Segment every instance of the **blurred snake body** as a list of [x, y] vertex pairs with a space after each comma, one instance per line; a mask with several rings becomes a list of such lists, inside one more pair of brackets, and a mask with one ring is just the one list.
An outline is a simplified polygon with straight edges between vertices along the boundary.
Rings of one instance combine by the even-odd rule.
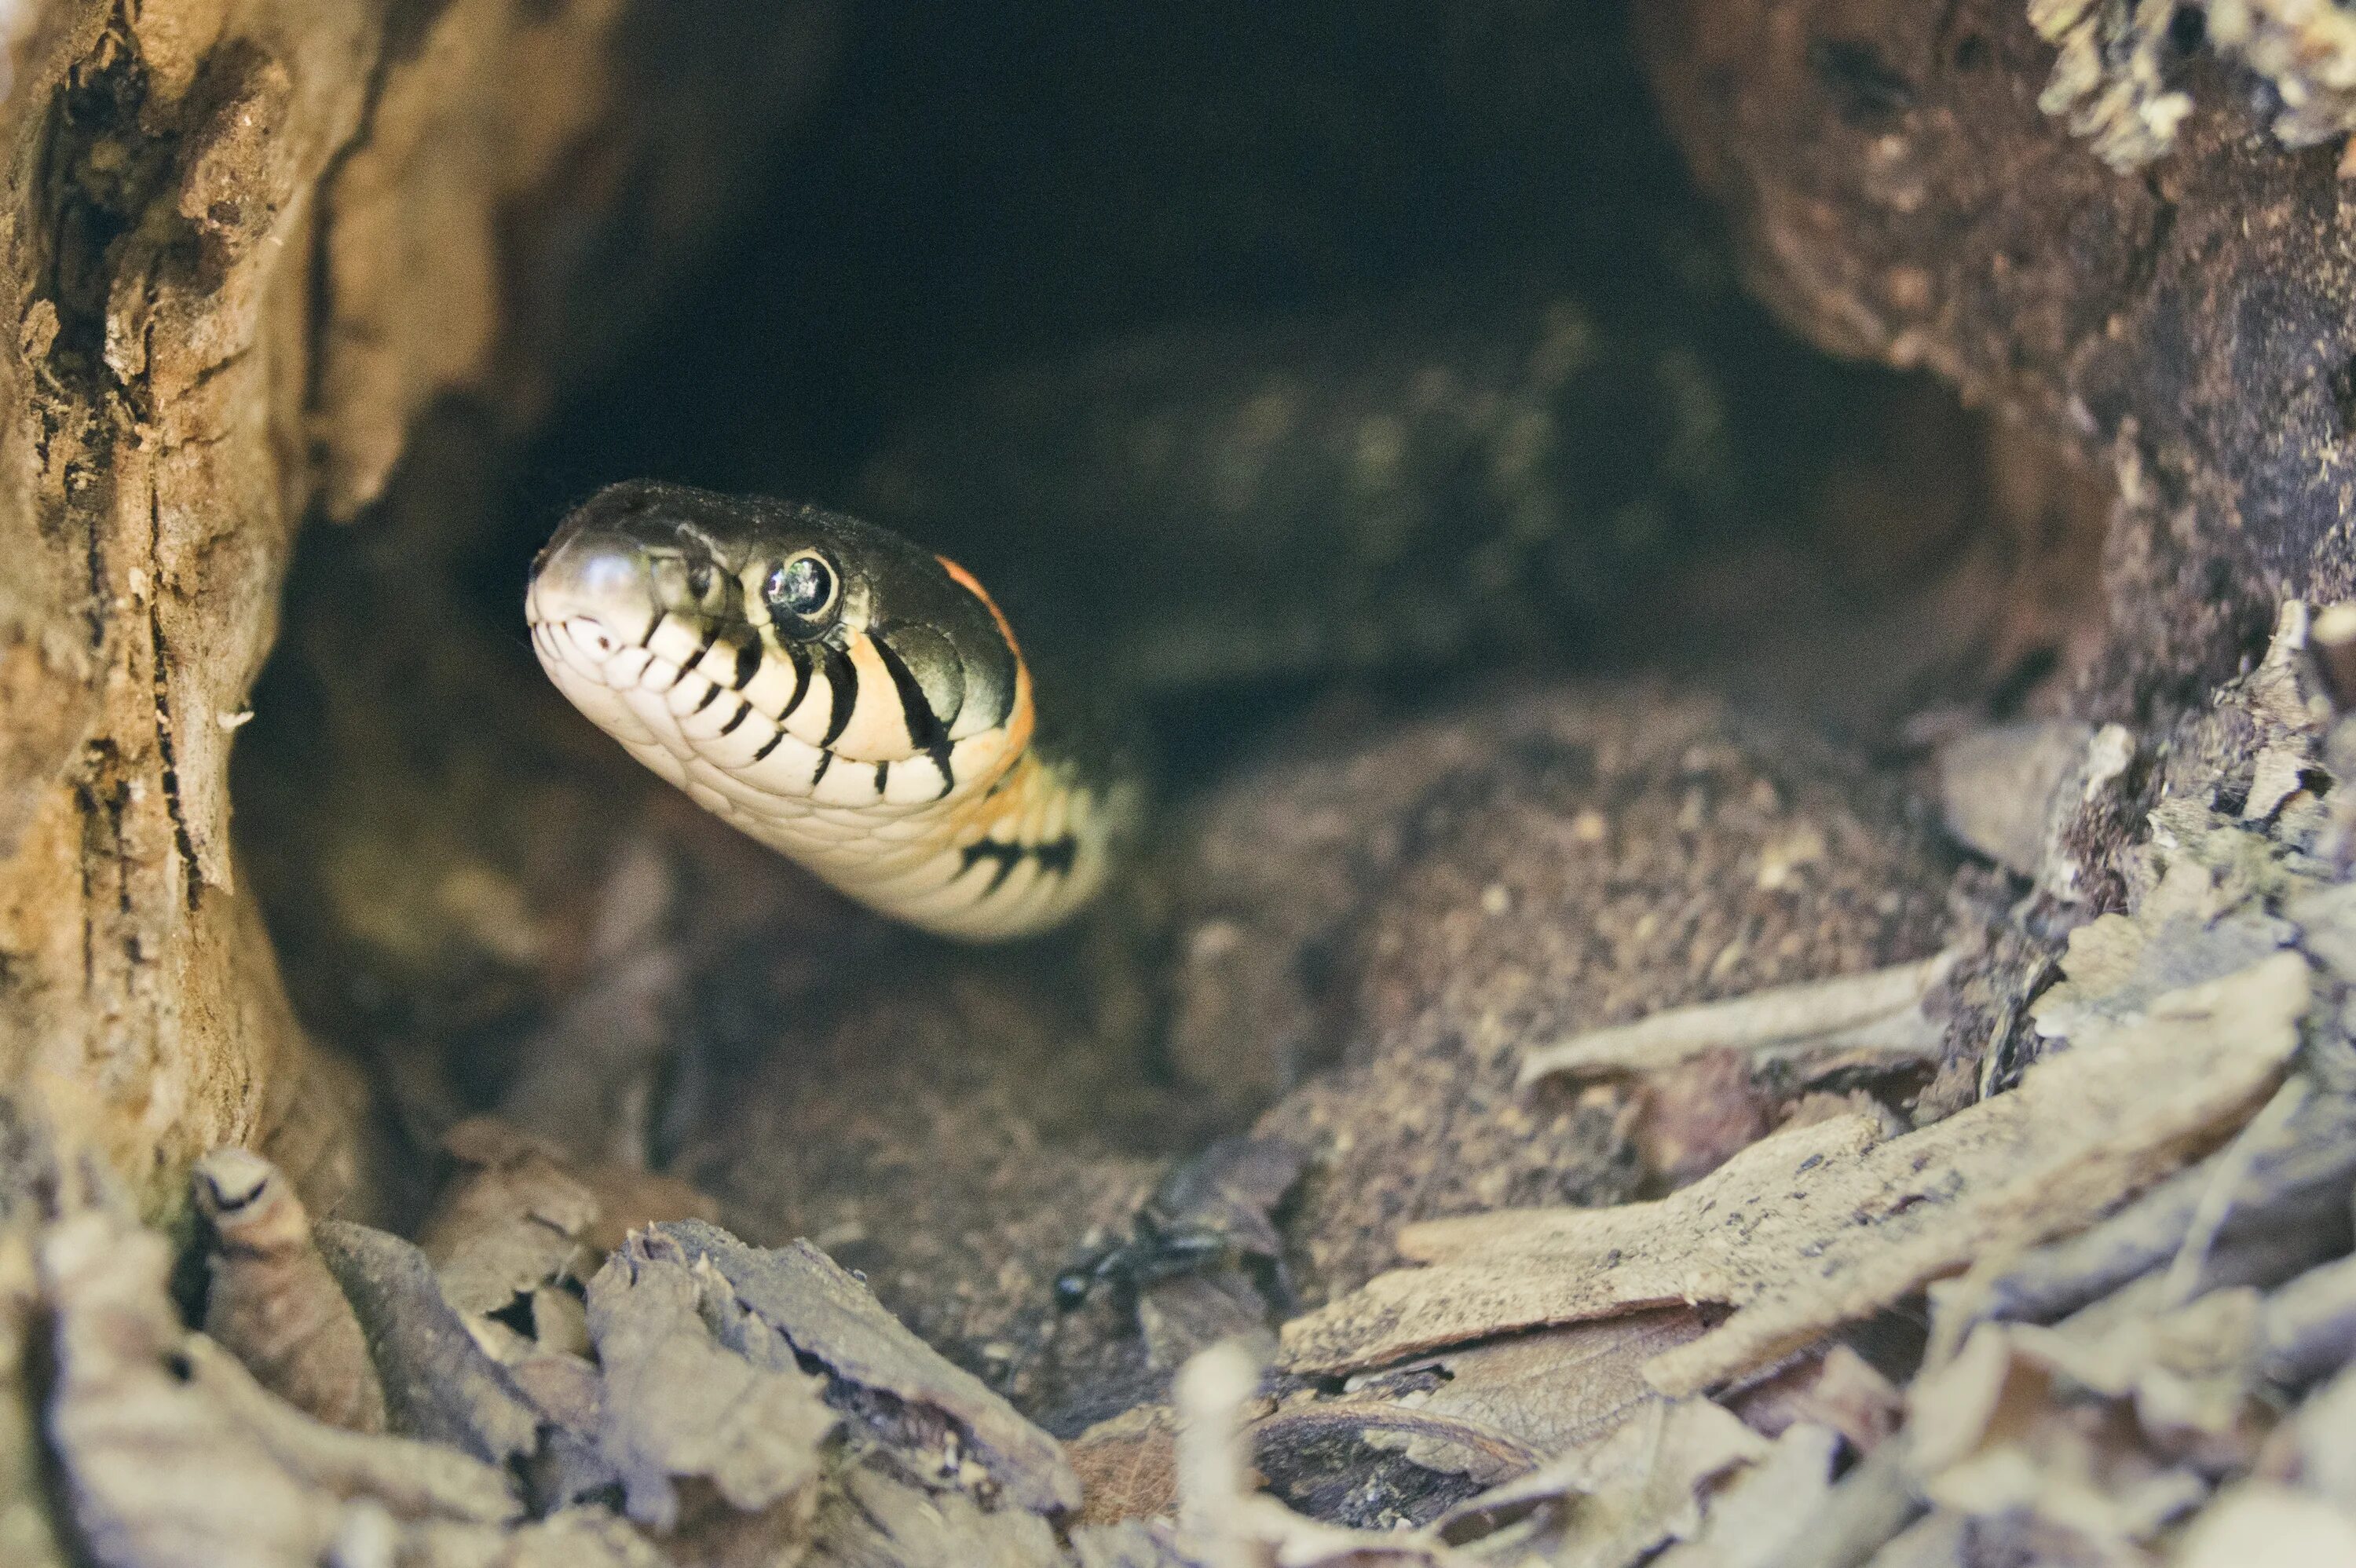
[[608, 487], [566, 518], [535, 563], [526, 601], [534, 649], [562, 695], [643, 763], [716, 815], [873, 909], [943, 935], [977, 941], [1015, 937], [1052, 927], [1086, 903], [1105, 881], [1139, 816], [1139, 787], [1076, 724], [1045, 725], [1032, 671], [1004, 615], [969, 573], [884, 528], [813, 507], [640, 482]]

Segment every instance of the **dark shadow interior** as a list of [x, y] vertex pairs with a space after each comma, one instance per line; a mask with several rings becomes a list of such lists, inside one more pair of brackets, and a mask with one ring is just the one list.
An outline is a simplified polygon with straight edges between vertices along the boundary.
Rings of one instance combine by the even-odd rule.
[[[1473, 324], [1530, 297], [1577, 298], [1604, 332], [1624, 322], [1691, 332], [1708, 347], [1724, 419], [1772, 453], [1770, 493], [1710, 527], [1649, 540], [1590, 614], [1563, 610], [1538, 638], [1419, 658], [1209, 681], [1152, 700], [1173, 798], [1273, 735], [1378, 722], [1503, 663], [1610, 675], [1660, 668], [1837, 728], [1896, 758], [1943, 712], [2034, 707], [2067, 677], [2066, 607], [2094, 577], [2085, 519], [2102, 502], [2029, 443], [1987, 429], [1927, 379], [1830, 361], [1787, 336], [1741, 291], [1729, 248], [1654, 116], [1616, 6], [1510, 0], [1442, 8], [1395, 0], [1161, 0], [1110, 9], [1063, 0], [967, 6], [870, 0], [851, 6], [833, 84], [807, 122], [780, 125], [770, 171], [647, 328], [610, 350], [519, 443], [464, 405], [429, 418], [389, 496], [351, 528], [312, 528], [290, 584], [286, 635], [238, 754], [241, 826], [298, 1002], [315, 1029], [363, 1054], [402, 1130], [422, 1140], [463, 1110], [500, 1104], [568, 1001], [599, 980], [617, 845], [652, 834], [676, 857], [686, 902], [716, 926], [704, 955], [759, 952], [772, 969], [755, 987], [689, 987], [703, 1035], [753, 1040], [848, 962], [888, 967], [908, 950], [668, 794], [562, 707], [534, 669], [517, 617], [527, 563], [562, 510], [605, 481], [644, 475], [854, 504], [862, 470], [905, 421], [959, 407], [966, 389], [1007, 366], [1050, 364], [1132, 334], [1358, 310]], [[1033, 518], [963, 517], [958, 549], [1019, 564], [1080, 543]], [[661, 1108], [712, 1072], [710, 1061], [667, 1059], [656, 1069], [633, 1152], [675, 1151]], [[1075, 1113], [1159, 1147], [1215, 1130], [1086, 1093]], [[1023, 957], [1054, 993], [1091, 939], [1076, 937]]]

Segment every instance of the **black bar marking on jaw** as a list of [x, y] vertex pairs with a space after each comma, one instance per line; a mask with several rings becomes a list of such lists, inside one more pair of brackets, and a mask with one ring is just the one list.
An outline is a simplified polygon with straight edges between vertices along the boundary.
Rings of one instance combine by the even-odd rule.
[[888, 760], [875, 764], [874, 790], [879, 800], [884, 796], [890, 764]]
[[748, 767], [758, 763], [773, 752], [785, 737], [785, 731], [781, 727], [755, 752], [745, 765]]
[[811, 667], [809, 658], [798, 646], [787, 643], [785, 646], [787, 655], [796, 671], [796, 683], [793, 694], [776, 717], [780, 725], [798, 707], [809, 689]]
[[720, 635], [720, 624], [716, 619], [707, 624], [696, 651], [682, 666], [683, 670], [694, 669], [709, 653]]
[[723, 689], [719, 685], [708, 681], [706, 693], [696, 704], [691, 714], [699, 714], [710, 706], [718, 697]]
[[962, 850], [963, 861], [960, 877], [984, 859], [996, 860], [996, 869], [978, 897], [986, 898], [996, 891], [1011, 874], [1015, 865], [1028, 854], [1024, 846], [983, 838], [967, 846]]
[[1048, 841], [1027, 845], [991, 839], [979, 840], [963, 848], [960, 877], [984, 859], [996, 861], [996, 870], [978, 897], [987, 898], [1002, 885], [1019, 863], [1027, 859], [1037, 862], [1043, 873], [1069, 873], [1076, 861], [1078, 849], [1077, 838], [1068, 835]]
[[659, 613], [651, 618], [648, 628], [637, 645], [641, 650], [649, 648], [653, 638], [659, 631], [669, 618], [668, 612]]
[[819, 759], [815, 768], [808, 787], [814, 790], [828, 772], [834, 758], [834, 753], [830, 751], [820, 750]]
[[827, 645], [822, 652], [830, 688], [831, 705], [828, 725], [819, 741], [821, 749], [830, 747], [846, 729], [856, 707], [859, 684], [855, 667], [845, 651]]
[[873, 634], [873, 644], [880, 659], [892, 680], [903, 711], [904, 721], [913, 743], [926, 753], [944, 777], [940, 796], [945, 797], [955, 785], [950, 765], [951, 742], [947, 731], [910, 668], [880, 630]]
[[733, 689], [741, 692], [757, 674], [763, 662], [761, 646], [757, 641], [747, 641], [736, 650], [735, 669], [731, 685]]
[[725, 737], [734, 731], [744, 720], [752, 710], [750, 703], [741, 701], [737, 710], [717, 732], [715, 738]]

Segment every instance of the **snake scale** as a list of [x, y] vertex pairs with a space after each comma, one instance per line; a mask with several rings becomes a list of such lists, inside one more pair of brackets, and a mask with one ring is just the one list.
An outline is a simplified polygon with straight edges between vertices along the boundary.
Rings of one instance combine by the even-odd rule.
[[1033, 672], [1005, 616], [969, 572], [881, 527], [813, 507], [648, 482], [610, 485], [566, 518], [533, 567], [526, 604], [535, 652], [561, 692], [642, 763], [719, 816], [878, 911], [948, 937], [989, 941], [1041, 932], [1077, 910], [1102, 884], [1139, 818], [1139, 786], [1106, 751], [1085, 746], [1083, 727], [1044, 721]]

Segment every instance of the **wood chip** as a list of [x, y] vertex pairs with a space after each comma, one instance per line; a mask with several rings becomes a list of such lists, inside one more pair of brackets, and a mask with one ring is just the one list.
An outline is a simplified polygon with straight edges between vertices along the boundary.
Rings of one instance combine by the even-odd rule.
[[1357, 1371], [1493, 1336], [1674, 1303], [1719, 1303], [1738, 1309], [1719, 1329], [1650, 1361], [1646, 1375], [1665, 1393], [1691, 1393], [1757, 1370], [1987, 1253], [2021, 1250], [2083, 1225], [2228, 1136], [2273, 1092], [2297, 1046], [2312, 981], [2304, 959], [2281, 952], [2223, 979], [2157, 998], [2141, 1020], [2103, 1032], [2034, 1067], [2019, 1088], [1913, 1134], [1885, 1141], [1865, 1118], [1845, 1118], [1763, 1139], [1700, 1183], [1657, 1202], [1607, 1209], [1502, 1211], [1408, 1226], [1400, 1251], [1432, 1266], [1392, 1272], [1284, 1328], [1285, 1365], [1304, 1374]]

